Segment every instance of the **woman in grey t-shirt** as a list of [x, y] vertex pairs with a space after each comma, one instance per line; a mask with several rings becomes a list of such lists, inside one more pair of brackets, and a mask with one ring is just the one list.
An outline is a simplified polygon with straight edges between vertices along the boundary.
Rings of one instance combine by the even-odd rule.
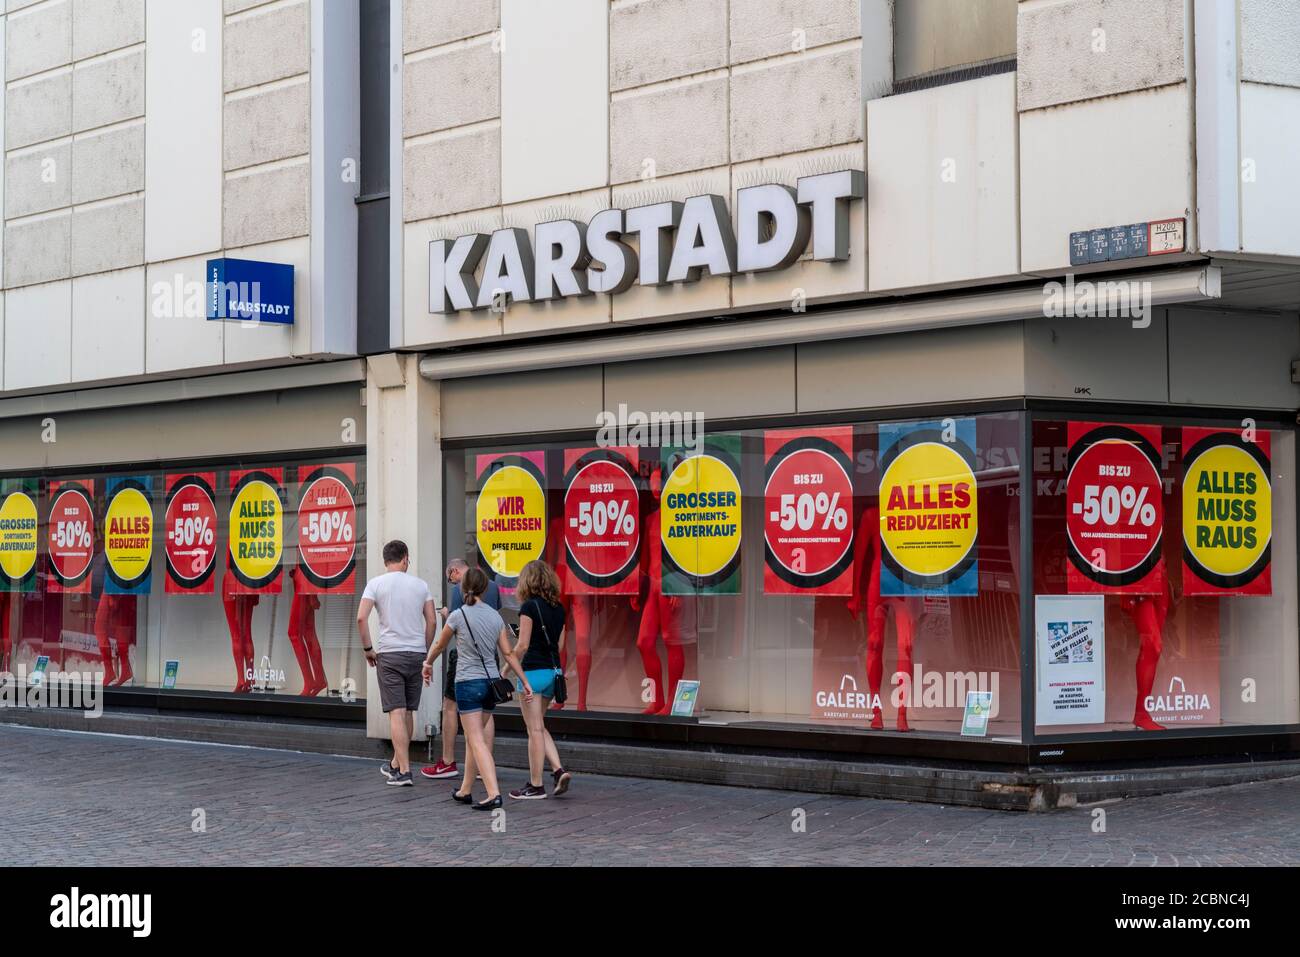
[[[487, 730], [495, 704], [491, 691], [491, 681], [501, 676], [498, 661], [498, 652], [515, 673], [522, 675], [523, 670], [510, 645], [509, 632], [499, 613], [481, 601], [489, 581], [482, 569], [472, 568], [465, 571], [460, 584], [465, 603], [452, 614], [425, 658], [423, 677], [426, 685], [431, 684], [433, 663], [455, 636], [457, 643], [455, 694], [457, 707], [466, 739], [466, 770], [461, 787], [452, 792], [454, 799], [480, 810], [488, 810], [503, 805]], [[481, 775], [487, 791], [486, 800], [473, 803], [472, 788], [476, 774]], [[525, 680], [523, 684], [525, 701], [531, 701], [532, 689]]]

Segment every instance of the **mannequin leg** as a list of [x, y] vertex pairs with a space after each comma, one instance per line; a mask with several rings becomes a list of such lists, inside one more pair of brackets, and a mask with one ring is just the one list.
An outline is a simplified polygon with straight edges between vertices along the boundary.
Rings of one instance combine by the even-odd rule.
[[119, 619], [116, 629], [118, 665], [118, 673], [117, 686], [123, 686], [134, 679], [133, 671], [130, 661], [130, 652], [135, 642], [135, 597], [118, 598], [117, 608]]
[[300, 631], [300, 624], [288, 631], [288, 636], [301, 672], [303, 681], [302, 689], [299, 693], [300, 696], [311, 696], [314, 686], [314, 677], [309, 653]]
[[883, 674], [883, 649], [885, 628], [887, 619], [887, 607], [878, 601], [868, 607], [868, 625], [866, 667], [869, 687], [873, 702], [873, 715], [870, 727], [879, 731], [884, 728], [882, 709], [879, 704]]
[[240, 600], [240, 629], [245, 673], [256, 668], [255, 651], [253, 642], [251, 624], [254, 607], [253, 596], [242, 596]]
[[574, 643], [576, 650], [578, 677], [578, 697], [576, 706], [579, 711], [586, 710], [587, 691], [592, 659], [590, 648], [590, 634], [593, 596], [582, 595], [574, 598], [573, 603]]
[[101, 595], [96, 606], [94, 629], [103, 668], [103, 685], [107, 687], [116, 683], [117, 678], [110, 635], [111, 614], [111, 602], [106, 595]]
[[[912, 673], [912, 657], [915, 629], [915, 622], [907, 606], [899, 602], [895, 607], [895, 625], [897, 632], [897, 641], [898, 659], [895, 672], [906, 675], [911, 696], [917, 695], [918, 689], [910, 688]], [[910, 730], [906, 717], [906, 703], [897, 710], [897, 730], [905, 732]]]
[[671, 604], [674, 599], [659, 595], [661, 628], [667, 653], [668, 681], [665, 691], [665, 699], [663, 707], [659, 713], [663, 715], [670, 715], [677, 685], [684, 675], [685, 658], [683, 643], [683, 632], [680, 607], [675, 609]]
[[315, 696], [328, 687], [329, 681], [324, 669], [321, 648], [314, 622], [315, 617], [314, 612], [307, 612], [305, 626], [302, 636], [307, 648], [307, 652], [311, 663], [312, 682], [312, 689], [311, 696]]
[[653, 702], [642, 711], [646, 714], [653, 714], [662, 710], [664, 705], [664, 695], [662, 679], [662, 667], [657, 648], [657, 644], [660, 627], [659, 618], [659, 594], [657, 589], [652, 587], [645, 604], [637, 637], [637, 647], [641, 654], [646, 677], [651, 681], [654, 698]]
[[237, 673], [237, 681], [233, 690], [237, 693], [248, 691], [248, 684], [245, 670], [247, 666], [244, 655], [244, 645], [241, 624], [242, 620], [241, 599], [236, 595], [222, 601], [231, 638], [232, 654]]
[[1132, 612], [1140, 637], [1140, 648], [1136, 665], [1137, 690], [1133, 723], [1139, 728], [1145, 730], [1163, 730], [1163, 726], [1152, 720], [1146, 708], [1146, 698], [1151, 694], [1162, 649], [1163, 628], [1166, 615], [1160, 612], [1156, 599], [1140, 600]]

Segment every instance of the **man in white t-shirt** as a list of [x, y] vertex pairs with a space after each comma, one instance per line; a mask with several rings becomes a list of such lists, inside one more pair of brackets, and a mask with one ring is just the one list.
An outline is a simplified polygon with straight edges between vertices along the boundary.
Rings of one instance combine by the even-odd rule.
[[[367, 582], [358, 613], [359, 631], [367, 662], [376, 668], [383, 711], [389, 715], [394, 757], [380, 767], [390, 786], [413, 786], [409, 765], [409, 748], [414, 728], [414, 714], [418, 708], [422, 689], [422, 666], [437, 629], [437, 613], [432, 595], [426, 582], [408, 572], [411, 559], [405, 542], [394, 540], [383, 546], [385, 573]], [[371, 645], [369, 619], [372, 610], [377, 611], [380, 625], [378, 641]]]

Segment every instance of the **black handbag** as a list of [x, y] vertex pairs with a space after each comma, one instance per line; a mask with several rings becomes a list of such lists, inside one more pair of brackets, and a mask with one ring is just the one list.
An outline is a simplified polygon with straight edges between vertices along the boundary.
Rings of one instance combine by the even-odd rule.
[[553, 701], [563, 705], [567, 700], [567, 682], [563, 670], [559, 665], [554, 645], [549, 637], [540, 603], [535, 598], [538, 608], [538, 620], [541, 626], [555, 673]]
[[[513, 700], [514, 686], [510, 680], [502, 677], [497, 667], [497, 678], [491, 678], [491, 669], [488, 668], [487, 659], [480, 651], [467, 613], [462, 607], [461, 612], [475, 652], [479, 656], [485, 671], [489, 676], [489, 693], [496, 704], [503, 704]], [[495, 653], [492, 657], [495, 663]]]

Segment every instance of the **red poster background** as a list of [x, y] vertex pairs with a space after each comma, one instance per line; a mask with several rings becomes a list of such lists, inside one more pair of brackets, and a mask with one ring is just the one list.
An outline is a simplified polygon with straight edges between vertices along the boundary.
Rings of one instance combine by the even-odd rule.
[[[638, 448], [629, 446], [604, 449], [580, 448], [564, 449], [564, 470], [567, 480], [564, 499], [563, 546], [559, 556], [561, 580], [566, 594], [584, 594], [629, 595], [638, 593], [640, 585], [639, 555], [642, 535], [639, 488], [635, 479], [639, 462]], [[612, 501], [625, 507], [624, 514], [632, 519], [632, 534], [620, 533], [611, 526], [605, 536], [581, 535], [580, 505], [597, 501]], [[607, 479], [616, 486], [613, 495], [594, 495], [587, 489], [574, 487], [579, 475], [573, 469], [582, 458], [593, 453], [610, 453], [605, 460], [591, 460], [582, 469], [582, 478]], [[623, 577], [604, 586], [593, 584], [574, 571], [572, 565], [583, 561], [589, 578], [613, 577], [619, 569], [624, 569]], [[603, 546], [597, 551], [592, 548], [595, 541]]]
[[[46, 590], [51, 594], [87, 594], [91, 592], [92, 584], [91, 564], [96, 550], [94, 504], [94, 480], [50, 481], [48, 493], [49, 511], [46, 517], [46, 555], [50, 573]], [[60, 520], [86, 522], [85, 531], [90, 537], [90, 547], [75, 545], [60, 547], [56, 541], [57, 524]], [[69, 492], [70, 496], [59, 501], [64, 492]]]
[[[216, 472], [194, 473], [173, 473], [165, 476], [166, 500], [163, 524], [163, 542], [167, 573], [165, 579], [165, 594], [211, 594], [215, 591], [217, 544], [218, 515], [215, 502]], [[207, 521], [204, 534], [189, 544], [175, 539], [176, 520]], [[206, 530], [211, 530], [212, 540], [206, 541]]]
[[[1068, 423], [1070, 466], [1066, 489], [1066, 526], [1068, 547], [1067, 592], [1074, 594], [1158, 594], [1164, 590], [1164, 575], [1161, 563], [1164, 499], [1161, 471], [1161, 430], [1159, 426], [1084, 422]], [[1086, 491], [1089, 486], [1100, 488], [1101, 500], [1117, 503], [1118, 520], [1108, 524], [1104, 519], [1088, 524], [1086, 517], [1090, 504]], [[1133, 511], [1142, 512], [1149, 508], [1154, 516], [1152, 524], [1131, 521]], [[1126, 489], [1133, 489], [1137, 500], [1126, 505], [1120, 502]], [[1102, 571], [1091, 570], [1097, 552], [1102, 551]], [[1102, 469], [1129, 470], [1127, 474], [1101, 474]]]
[[[300, 486], [295, 533], [289, 538], [297, 542], [299, 567], [306, 572], [298, 577], [298, 590], [304, 594], [349, 593], [355, 590], [355, 563], [357, 544], [357, 511], [355, 499], [356, 468], [354, 463], [340, 463], [332, 465], [300, 466], [296, 472]], [[331, 530], [330, 541], [310, 542], [311, 526], [310, 518], [313, 514], [320, 515], [316, 526], [321, 527], [336, 514], [341, 514], [343, 526], [351, 531], [351, 536], [340, 540]], [[322, 504], [321, 499], [336, 496], [338, 501], [331, 504]]]
[[[764, 513], [765, 556], [764, 585], [765, 594], [852, 595], [853, 515], [853, 427], [833, 427], [829, 428], [767, 431], [764, 437], [765, 474], [769, 476], [765, 486]], [[812, 529], [781, 529], [781, 495], [827, 496], [827, 513], [815, 513]], [[842, 508], [846, 520], [843, 529], [824, 521]], [[821, 474], [823, 482], [795, 484], [795, 475]], [[792, 569], [801, 551], [806, 573]], [[793, 541], [810, 538], [829, 539], [821, 542]], [[842, 452], [843, 462], [833, 453]]]
[[[1262, 596], [1271, 595], [1271, 559], [1257, 576], [1247, 583], [1231, 587], [1222, 587], [1202, 579], [1195, 569], [1187, 560], [1187, 552], [1184, 546], [1183, 577], [1183, 592], [1187, 595], [1219, 596], [1246, 595]], [[1183, 432], [1183, 475], [1191, 463], [1189, 457], [1193, 448], [1201, 441], [1212, 436], [1222, 436], [1226, 444], [1234, 444], [1240, 441], [1241, 432], [1210, 428], [1184, 427]], [[1261, 430], [1257, 434], [1253, 444], [1270, 464], [1270, 468], [1264, 468], [1264, 473], [1271, 484], [1271, 436], [1267, 430]], [[1184, 515], [1181, 523], [1185, 533], [1188, 528], [1188, 517]], [[1178, 490], [1177, 496], [1181, 502], [1182, 490]]]
[[[233, 505], [236, 488], [244, 477], [255, 472], [262, 473], [268, 477], [275, 488], [281, 502], [281, 572], [284, 564], [285, 531], [283, 524], [287, 517], [287, 510], [282, 507], [286, 499], [283, 484], [283, 467], [265, 467], [256, 469], [240, 470], [232, 470], [229, 474], [228, 489], [230, 493], [230, 504]], [[234, 540], [233, 529], [228, 529], [227, 566], [225, 570], [226, 580], [223, 586], [223, 595], [272, 594], [280, 594], [283, 589], [284, 574], [278, 574], [268, 584], [258, 587], [249, 586], [240, 581], [231, 568], [232, 557], [230, 553], [230, 547]], [[231, 522], [237, 521], [232, 514], [229, 518]]]

